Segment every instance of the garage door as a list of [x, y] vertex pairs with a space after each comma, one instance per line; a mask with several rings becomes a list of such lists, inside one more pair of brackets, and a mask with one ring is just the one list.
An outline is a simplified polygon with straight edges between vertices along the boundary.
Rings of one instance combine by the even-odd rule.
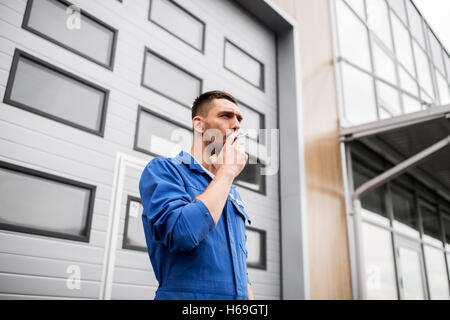
[[[0, 232], [0, 289], [4, 298], [19, 297], [59, 297], [129, 299], [153, 299], [157, 286], [146, 249], [140, 217], [142, 210], [139, 197], [138, 182], [143, 168], [153, 157], [174, 155], [190, 146], [190, 106], [194, 98], [202, 92], [215, 89], [229, 91], [239, 100], [245, 128], [268, 129], [277, 127], [276, 56], [276, 36], [250, 14], [231, 1], [220, 0], [206, 1], [129, 0], [117, 1], [76, 1], [82, 11], [65, 1], [47, 0], [41, 2], [0, 0], [1, 90], [5, 98], [0, 119], [1, 131], [1, 170], [17, 183], [29, 186], [44, 181], [49, 185], [45, 200], [55, 202], [53, 185], [64, 186], [67, 194], [61, 194], [61, 199], [80, 198], [71, 215], [78, 217], [69, 226], [50, 223], [59, 207], [55, 205], [53, 213], [41, 213], [48, 219], [43, 222], [30, 220], [14, 221], [11, 216]], [[280, 295], [279, 188], [277, 175], [261, 176], [258, 171], [266, 165], [264, 157], [250, 153], [251, 163], [235, 182], [253, 223], [247, 229], [249, 275], [256, 299], [278, 299]], [[69, 109], [60, 113], [44, 96], [42, 104], [37, 103], [26, 94], [36, 86], [27, 79], [34, 74], [37, 83], [42, 80], [57, 84], [61, 92], [85, 108], [81, 113]], [[53, 33], [48, 21], [64, 22], [68, 30], [88, 33], [92, 38], [87, 45], [75, 37]], [[269, 143], [264, 137], [253, 134], [248, 139], [249, 145]], [[134, 161], [128, 166], [117, 165], [128, 157]], [[23, 269], [13, 269], [19, 263]]]

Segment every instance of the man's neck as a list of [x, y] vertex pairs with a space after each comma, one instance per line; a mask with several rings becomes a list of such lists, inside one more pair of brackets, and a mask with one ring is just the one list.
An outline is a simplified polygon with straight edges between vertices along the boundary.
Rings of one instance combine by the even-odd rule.
[[202, 148], [195, 146], [194, 148], [194, 143], [191, 147], [190, 153], [198, 163], [200, 163], [204, 168], [210, 172], [215, 175], [216, 173], [216, 171], [212, 165], [207, 163], [204, 161], [203, 160], [203, 153], [205, 146], [200, 147]]

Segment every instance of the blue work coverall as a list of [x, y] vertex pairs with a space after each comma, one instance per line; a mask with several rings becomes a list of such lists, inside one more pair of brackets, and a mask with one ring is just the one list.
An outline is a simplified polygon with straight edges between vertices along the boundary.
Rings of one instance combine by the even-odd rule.
[[203, 202], [194, 198], [204, 192], [213, 177], [187, 152], [181, 151], [175, 158], [159, 157], [152, 159], [144, 169], [140, 180], [139, 187], [143, 208], [142, 219], [149, 256], [159, 286], [156, 292], [155, 299], [211, 300], [215, 299], [226, 300], [230, 299], [243, 300], [248, 299], [247, 283], [249, 283], [246, 261], [248, 254], [246, 248], [245, 219], [251, 222], [243, 206], [241, 198], [234, 185], [231, 188], [221, 216], [216, 226], [210, 212]]

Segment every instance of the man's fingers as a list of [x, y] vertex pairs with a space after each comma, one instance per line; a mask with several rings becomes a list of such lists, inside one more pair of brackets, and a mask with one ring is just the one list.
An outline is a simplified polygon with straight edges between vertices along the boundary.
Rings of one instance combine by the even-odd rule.
[[245, 151], [245, 148], [246, 144], [244, 139], [239, 137], [238, 137], [235, 143], [237, 148], [242, 151]]

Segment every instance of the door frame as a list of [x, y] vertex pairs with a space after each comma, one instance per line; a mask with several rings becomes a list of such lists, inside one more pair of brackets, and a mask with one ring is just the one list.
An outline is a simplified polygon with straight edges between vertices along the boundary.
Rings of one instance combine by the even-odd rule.
[[132, 168], [142, 170], [153, 157], [148, 160], [141, 159], [121, 152], [117, 152], [116, 156], [110, 206], [108, 216], [108, 225], [106, 237], [105, 249], [100, 287], [99, 299], [104, 300], [110, 300], [111, 296], [114, 274], [117, 245], [118, 240], [117, 237], [119, 230], [121, 207], [121, 202], [124, 190], [125, 176], [127, 168]]

